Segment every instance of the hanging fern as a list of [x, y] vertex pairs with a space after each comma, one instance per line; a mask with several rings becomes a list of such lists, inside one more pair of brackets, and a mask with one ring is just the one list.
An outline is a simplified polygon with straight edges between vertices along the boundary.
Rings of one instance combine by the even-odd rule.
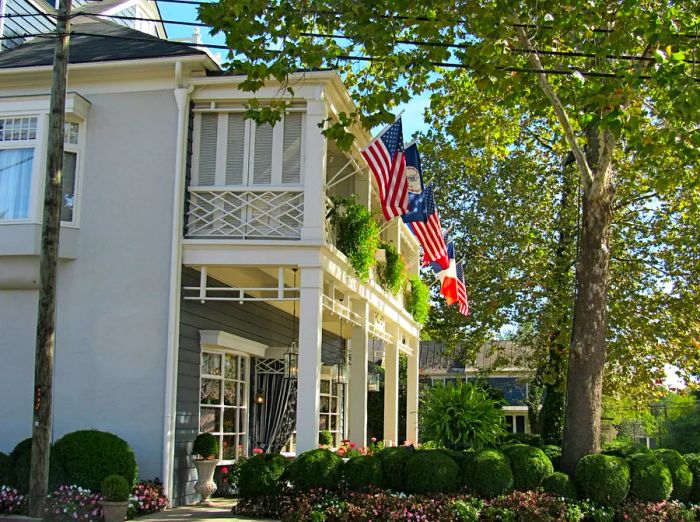
[[405, 261], [396, 248], [396, 247], [388, 243], [380, 243], [379, 248], [384, 249], [386, 254], [386, 264], [380, 264], [377, 272], [380, 284], [393, 295], [398, 294], [406, 285], [408, 278]]
[[332, 198], [335, 207], [331, 215], [331, 220], [336, 230], [337, 238], [337, 248], [347, 256], [359, 279], [365, 282], [369, 279], [369, 272], [376, 262], [375, 253], [379, 244], [379, 227], [368, 209], [349, 198]]
[[429, 297], [430, 297], [429, 287], [424, 283], [418, 275], [413, 275], [409, 277], [410, 289], [405, 295], [404, 303], [406, 308], [413, 317], [416, 322], [423, 324], [427, 321], [430, 307]]

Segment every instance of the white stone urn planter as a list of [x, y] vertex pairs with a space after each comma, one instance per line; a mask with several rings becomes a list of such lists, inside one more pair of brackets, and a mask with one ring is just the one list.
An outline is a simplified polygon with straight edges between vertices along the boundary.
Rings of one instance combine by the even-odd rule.
[[105, 522], [122, 522], [125, 520], [128, 506], [128, 501], [122, 502], [115, 502], [103, 501], [102, 503], [104, 515]]
[[194, 487], [195, 490], [201, 497], [200, 505], [210, 505], [208, 498], [218, 489], [213, 479], [213, 478], [218, 462], [216, 459], [195, 459], [194, 461], [197, 472], [197, 481]]

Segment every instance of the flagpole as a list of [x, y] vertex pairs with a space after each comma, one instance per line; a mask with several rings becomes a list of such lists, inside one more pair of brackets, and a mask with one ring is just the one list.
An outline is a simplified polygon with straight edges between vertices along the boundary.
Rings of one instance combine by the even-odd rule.
[[416, 144], [417, 144], [418, 139], [413, 139], [412, 141], [405, 145], [404, 144], [404, 149], [406, 149]]

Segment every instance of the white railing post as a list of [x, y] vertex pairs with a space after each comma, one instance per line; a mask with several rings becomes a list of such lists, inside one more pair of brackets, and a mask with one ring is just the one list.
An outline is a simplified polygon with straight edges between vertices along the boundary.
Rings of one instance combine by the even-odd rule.
[[384, 440], [386, 445], [399, 445], [404, 441], [398, 441], [398, 406], [399, 384], [399, 344], [401, 340], [401, 333], [398, 324], [393, 331], [393, 338], [392, 342], [385, 343], [385, 377], [384, 400]]
[[303, 227], [301, 236], [303, 240], [323, 242], [325, 235], [325, 218], [326, 202], [324, 189], [326, 174], [326, 157], [327, 141], [318, 125], [327, 118], [327, 108], [320, 92], [319, 99], [307, 101], [307, 105], [305, 145], [305, 165], [303, 178], [304, 186], [304, 208]]
[[418, 443], [418, 420], [419, 398], [419, 372], [420, 350], [420, 341], [416, 338], [411, 338], [409, 342], [412, 353], [408, 358], [407, 371], [407, 386], [406, 429], [406, 439], [414, 443]]

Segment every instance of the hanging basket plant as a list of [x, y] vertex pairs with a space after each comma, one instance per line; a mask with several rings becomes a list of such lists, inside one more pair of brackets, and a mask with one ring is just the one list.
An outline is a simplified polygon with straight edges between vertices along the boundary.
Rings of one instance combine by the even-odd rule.
[[380, 243], [379, 248], [385, 250], [385, 262], [378, 265], [377, 273], [380, 284], [393, 295], [397, 295], [405, 286], [408, 279], [407, 268], [404, 260], [394, 245], [387, 243]]
[[423, 325], [427, 321], [430, 308], [430, 303], [429, 299], [430, 295], [429, 288], [421, 279], [418, 275], [411, 275], [408, 280], [410, 288], [407, 289], [404, 300], [405, 306], [416, 322]]
[[368, 209], [349, 198], [333, 198], [334, 208], [330, 216], [333, 225], [336, 231], [337, 242], [336, 247], [347, 256], [359, 279], [365, 282], [369, 279], [370, 268], [376, 264], [375, 253], [379, 244], [379, 227]]

